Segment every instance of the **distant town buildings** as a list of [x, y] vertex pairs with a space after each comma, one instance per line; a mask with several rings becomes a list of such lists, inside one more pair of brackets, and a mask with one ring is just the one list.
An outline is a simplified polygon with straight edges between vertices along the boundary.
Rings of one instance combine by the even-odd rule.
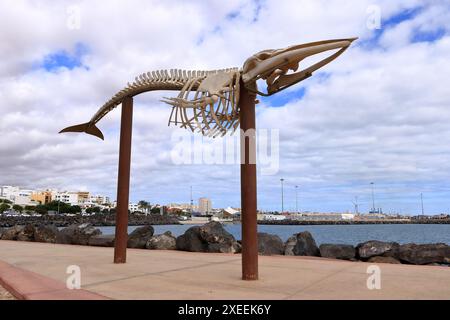
[[40, 204], [37, 202], [32, 200], [31, 197], [33, 190], [26, 189], [22, 189], [16, 186], [1, 186], [0, 189], [0, 198], [5, 199], [11, 201], [15, 204], [24, 206], [27, 205], [33, 205]]
[[287, 216], [288, 219], [304, 221], [331, 221], [348, 220], [352, 220], [355, 218], [355, 214], [347, 213], [303, 213], [301, 214], [291, 214]]
[[[148, 213], [150, 212], [150, 208], [145, 208], [139, 205], [139, 203], [132, 203], [130, 202], [128, 206], [128, 209], [131, 213], [136, 212]], [[116, 207], [117, 205], [117, 201], [114, 201], [111, 205], [111, 207]], [[100, 204], [99, 206], [101, 206]], [[109, 201], [109, 198], [108, 199]]]
[[47, 204], [53, 201], [59, 201], [73, 206], [77, 205], [83, 208], [98, 206], [101, 207], [111, 207], [111, 202], [109, 197], [101, 195], [92, 195], [87, 191], [61, 191], [48, 189], [46, 190], [23, 189], [17, 186], [0, 186], [0, 198], [8, 200], [17, 205], [26, 206], [34, 206], [42, 204], [43, 205]]
[[139, 204], [131, 203], [130, 202], [128, 207], [129, 211], [133, 212], [140, 211], [140, 209]]
[[[84, 213], [87, 208], [99, 207], [102, 210], [116, 208], [116, 201], [112, 202], [108, 196], [97, 194], [92, 194], [88, 191], [73, 191], [50, 189], [41, 190], [39, 189], [27, 189], [16, 186], [9, 186], [0, 186], [0, 200], [5, 199], [11, 202], [10, 210], [13, 210], [11, 205], [19, 205], [23, 207], [30, 207], [49, 204], [53, 201], [59, 201], [74, 206], [79, 206]], [[138, 203], [129, 203], [128, 209], [131, 213], [156, 214], [169, 214], [178, 216], [184, 220], [200, 221], [202, 219], [221, 221], [239, 221], [241, 217], [241, 209], [229, 207], [225, 208], [213, 208], [211, 199], [206, 197], [202, 197], [198, 199], [198, 206], [187, 203], [151, 204], [145, 201], [141, 201]], [[305, 211], [301, 213], [293, 212], [285, 212], [281, 214], [277, 212], [268, 212], [258, 211], [257, 219], [261, 221], [280, 221], [287, 220], [286, 223], [290, 220], [307, 221], [338, 221], [391, 220], [430, 219], [449, 219], [450, 215], [446, 214], [434, 215], [420, 215], [416, 216], [395, 214], [390, 214], [382, 213], [381, 208], [364, 214], [342, 213], [331, 213], [311, 212]]]

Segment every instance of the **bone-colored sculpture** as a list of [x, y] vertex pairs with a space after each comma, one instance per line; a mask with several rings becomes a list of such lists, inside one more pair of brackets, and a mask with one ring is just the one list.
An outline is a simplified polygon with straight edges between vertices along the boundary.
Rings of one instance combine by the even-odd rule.
[[[168, 122], [194, 131], [198, 131], [205, 135], [214, 136], [223, 135], [230, 131], [234, 132], [239, 125], [239, 88], [241, 81], [249, 91], [264, 95], [271, 95], [282, 90], [311, 76], [313, 72], [335, 59], [346, 50], [356, 38], [350, 38], [309, 43], [276, 50], [265, 50], [258, 53], [246, 60], [241, 70], [236, 68], [208, 71], [190, 71], [174, 69], [148, 72], [136, 77], [135, 81], [116, 94], [99, 109], [89, 122], [65, 128], [59, 132], [85, 132], [104, 139], [103, 135], [96, 125], [106, 114], [122, 102], [125, 97], [131, 97], [147, 91], [162, 90], [176, 90], [181, 92], [174, 98], [164, 98], [163, 102], [170, 104], [173, 108]], [[297, 72], [300, 62], [308, 56], [335, 49], [339, 50], [323, 60]], [[255, 82], [261, 79], [266, 80], [267, 88], [266, 93], [259, 91]], [[289, 73], [292, 69], [293, 73]]]
[[[241, 211], [242, 233], [242, 280], [258, 280], [257, 197], [257, 177], [256, 164], [252, 155], [256, 154], [255, 136], [256, 120], [255, 114], [256, 94], [271, 95], [309, 77], [316, 70], [333, 60], [345, 51], [354, 39], [342, 39], [310, 43], [277, 50], [264, 50], [251, 57], [245, 62], [242, 71], [236, 68], [211, 71], [162, 70], [145, 73], [137, 77], [135, 81], [116, 94], [99, 109], [89, 122], [64, 129], [60, 132], [85, 132], [103, 139], [103, 135], [96, 125], [104, 116], [118, 105], [122, 104], [117, 192], [116, 224], [114, 258], [115, 263], [126, 263], [129, 192], [132, 132], [133, 96], [147, 91], [160, 90], [176, 90], [180, 91], [177, 97], [162, 100], [172, 106], [169, 122], [191, 130], [215, 137], [237, 129], [238, 125], [247, 135], [242, 135], [240, 141], [241, 149]], [[328, 57], [306, 68], [298, 70], [300, 62], [306, 57], [330, 50], [339, 50]], [[257, 80], [265, 80], [267, 87], [265, 92], [258, 91]]]
[[[236, 69], [228, 71], [222, 71], [204, 76], [193, 77], [186, 82], [179, 94], [177, 98], [166, 98], [162, 101], [167, 103], [173, 106], [169, 122], [176, 124], [181, 123], [181, 127], [189, 127], [193, 132], [195, 129], [204, 134], [214, 136], [218, 133], [224, 135], [231, 127], [235, 131], [239, 123], [238, 105], [240, 72]], [[193, 98], [189, 99], [190, 93], [193, 93]], [[193, 92], [194, 87], [198, 88]]]

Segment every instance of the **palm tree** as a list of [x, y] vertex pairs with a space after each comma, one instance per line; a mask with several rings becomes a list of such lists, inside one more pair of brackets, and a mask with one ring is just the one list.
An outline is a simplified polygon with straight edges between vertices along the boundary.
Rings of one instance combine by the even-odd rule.
[[149, 202], [148, 202], [144, 200], [140, 200], [138, 203], [138, 207], [147, 213], [147, 210], [150, 206]]

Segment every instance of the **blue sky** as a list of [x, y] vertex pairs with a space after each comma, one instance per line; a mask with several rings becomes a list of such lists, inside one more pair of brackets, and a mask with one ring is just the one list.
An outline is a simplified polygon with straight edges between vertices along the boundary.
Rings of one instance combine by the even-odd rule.
[[82, 43], [76, 43], [71, 51], [69, 52], [64, 49], [59, 50], [52, 52], [45, 56], [41, 62], [39, 63], [39, 67], [43, 68], [49, 72], [54, 72], [61, 68], [66, 68], [70, 70], [76, 68], [84, 68], [88, 69], [88, 67], [83, 65], [83, 57], [89, 53], [89, 51], [86, 45]]

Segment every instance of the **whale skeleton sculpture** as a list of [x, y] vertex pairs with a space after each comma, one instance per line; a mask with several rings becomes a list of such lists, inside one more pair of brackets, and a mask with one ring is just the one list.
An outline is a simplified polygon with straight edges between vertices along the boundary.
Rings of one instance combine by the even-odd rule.
[[[200, 132], [204, 135], [213, 136], [224, 135], [229, 131], [233, 132], [239, 127], [239, 91], [242, 84], [251, 92], [266, 96], [279, 92], [311, 76], [313, 72], [332, 61], [344, 52], [356, 38], [348, 38], [315, 42], [298, 45], [276, 50], [265, 50], [258, 53], [246, 60], [241, 70], [234, 68], [210, 71], [180, 70], [176, 69], [155, 71], [144, 73], [136, 77], [135, 81], [117, 93], [98, 110], [89, 122], [65, 128], [59, 132], [84, 132], [104, 139], [103, 135], [96, 125], [103, 117], [121, 103], [127, 97], [132, 97], [143, 92], [159, 90], [173, 90], [180, 91], [177, 97], [165, 98], [162, 101], [172, 106], [169, 122], [187, 129]], [[310, 56], [330, 50], [338, 50], [334, 54], [304, 69], [297, 71], [302, 60]], [[265, 93], [258, 90], [256, 83], [259, 79], [266, 80], [267, 89]]]
[[[347, 49], [355, 38], [308, 43], [277, 50], [264, 50], [246, 60], [242, 69], [235, 68], [209, 71], [162, 70], [144, 73], [137, 77], [134, 82], [116, 94], [101, 107], [89, 122], [65, 128], [59, 132], [84, 132], [104, 139], [103, 135], [96, 125], [101, 119], [118, 105], [122, 104], [117, 193], [116, 227], [114, 257], [114, 263], [126, 263], [130, 169], [132, 125], [133, 97], [143, 92], [159, 90], [176, 90], [180, 93], [175, 97], [162, 99], [173, 108], [168, 122], [213, 137], [235, 131], [239, 126], [245, 134], [241, 136], [241, 194], [242, 240], [242, 279], [247, 280], [258, 280], [257, 207], [257, 189], [256, 166], [250, 155], [256, 154], [255, 135], [255, 107], [257, 94], [268, 96], [281, 91], [311, 76], [313, 72], [335, 59]], [[298, 71], [300, 62], [307, 57], [331, 50], [337, 50], [332, 55]], [[266, 88], [264, 92], [258, 90], [257, 82], [266, 81]]]

